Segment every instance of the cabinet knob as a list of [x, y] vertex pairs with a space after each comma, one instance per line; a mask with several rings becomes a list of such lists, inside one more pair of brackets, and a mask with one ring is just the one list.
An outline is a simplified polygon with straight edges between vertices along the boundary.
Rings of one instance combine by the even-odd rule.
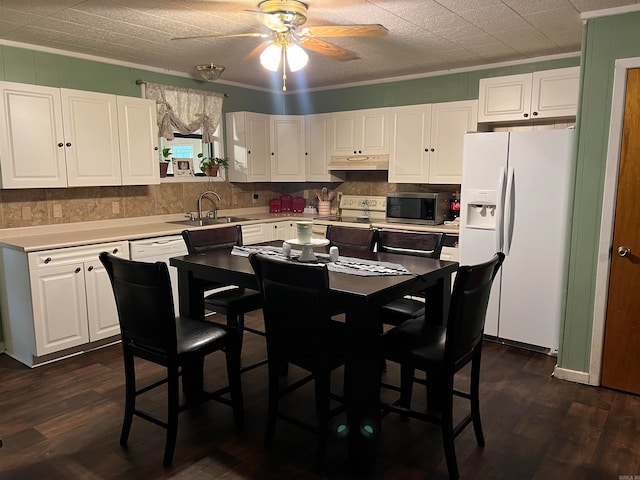
[[80, 267], [77, 267], [75, 270], [76, 275], [78, 273], [80, 273], [81, 269]]
[[157, 147], [156, 145], [154, 148], [154, 151], [158, 151], [159, 149], [158, 145]]
[[308, 152], [305, 152], [305, 156], [308, 156]]
[[275, 155], [274, 152], [271, 152], [271, 155], [274, 156]]
[[251, 150], [248, 150], [247, 153], [250, 154], [251, 154]]
[[71, 143], [69, 142], [67, 142], [66, 145], [66, 147], [71, 147]]
[[436, 149], [432, 147], [430, 150], [432, 152], [436, 151], [434, 150]]
[[360, 154], [363, 152], [360, 150], [357, 152]]
[[118, 248], [114, 248], [112, 251], [112, 252], [114, 255], [118, 253], [119, 249]]
[[52, 258], [51, 257], [47, 257], [44, 261], [45, 264], [47, 264], [51, 262], [52, 260]]
[[61, 148], [62, 147], [65, 145], [61, 142], [56, 145]]
[[89, 266], [88, 269], [89, 272], [93, 271], [94, 267], [93, 266]]
[[529, 114], [527, 113], [525, 113], [523, 114], [524, 118], [528, 118]]
[[424, 149], [425, 152], [429, 152], [429, 148], [428, 147]]
[[537, 116], [538, 114], [539, 113], [535, 111], [533, 112], [532, 113], [533, 116]]

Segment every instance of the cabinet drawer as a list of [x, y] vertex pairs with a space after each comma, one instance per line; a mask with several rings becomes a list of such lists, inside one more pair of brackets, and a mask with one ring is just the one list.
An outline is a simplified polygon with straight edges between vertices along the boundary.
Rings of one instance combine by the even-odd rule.
[[97, 260], [100, 252], [107, 251], [120, 257], [129, 258], [129, 246], [127, 241], [122, 242], [114, 242], [82, 246], [47, 250], [28, 253], [29, 270], [65, 265], [81, 262]]

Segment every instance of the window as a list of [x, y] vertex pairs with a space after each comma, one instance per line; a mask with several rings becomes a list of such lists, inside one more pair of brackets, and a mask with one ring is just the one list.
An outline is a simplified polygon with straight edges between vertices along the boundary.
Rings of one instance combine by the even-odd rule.
[[[203, 143], [201, 131], [199, 130], [192, 134], [182, 134], [174, 132], [174, 140], [168, 140], [162, 137], [160, 139], [161, 148], [171, 148], [172, 157], [176, 162], [182, 159], [191, 159], [195, 176], [205, 176], [204, 172], [200, 168], [199, 163], [198, 154], [202, 153], [206, 156], [216, 156], [221, 157], [225, 155], [222, 146], [222, 141], [220, 133], [220, 125], [214, 135], [214, 141], [210, 144]], [[174, 172], [175, 162], [171, 162], [168, 167], [167, 176], [174, 176]]]

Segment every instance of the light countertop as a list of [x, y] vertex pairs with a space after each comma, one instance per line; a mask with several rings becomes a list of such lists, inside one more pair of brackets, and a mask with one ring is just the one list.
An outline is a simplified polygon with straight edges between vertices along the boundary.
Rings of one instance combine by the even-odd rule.
[[[7, 229], [0, 229], [0, 246], [26, 252], [36, 251], [118, 241], [132, 240], [169, 235], [178, 235], [183, 229], [217, 228], [214, 226], [197, 227], [168, 223], [185, 219], [183, 214], [166, 215], [86, 222]], [[244, 225], [290, 220], [311, 219], [316, 215], [286, 213], [270, 214], [266, 207], [251, 208], [220, 211], [219, 216], [235, 216], [246, 217], [250, 219], [239, 224]], [[434, 231], [458, 234], [458, 226], [427, 226], [381, 222], [372, 223], [373, 228], [393, 228], [409, 230]]]

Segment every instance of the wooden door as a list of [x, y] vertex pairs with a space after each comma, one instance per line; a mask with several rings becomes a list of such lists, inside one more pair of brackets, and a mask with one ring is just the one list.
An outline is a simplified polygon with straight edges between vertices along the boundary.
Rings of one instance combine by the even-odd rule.
[[[637, 293], [640, 286], [640, 210], [637, 206], [640, 202], [640, 69], [629, 69], [627, 76], [627, 83], [617, 199], [606, 318], [602, 377], [602, 385], [640, 395], [640, 314], [640, 297]], [[629, 252], [625, 253], [627, 247]]]

